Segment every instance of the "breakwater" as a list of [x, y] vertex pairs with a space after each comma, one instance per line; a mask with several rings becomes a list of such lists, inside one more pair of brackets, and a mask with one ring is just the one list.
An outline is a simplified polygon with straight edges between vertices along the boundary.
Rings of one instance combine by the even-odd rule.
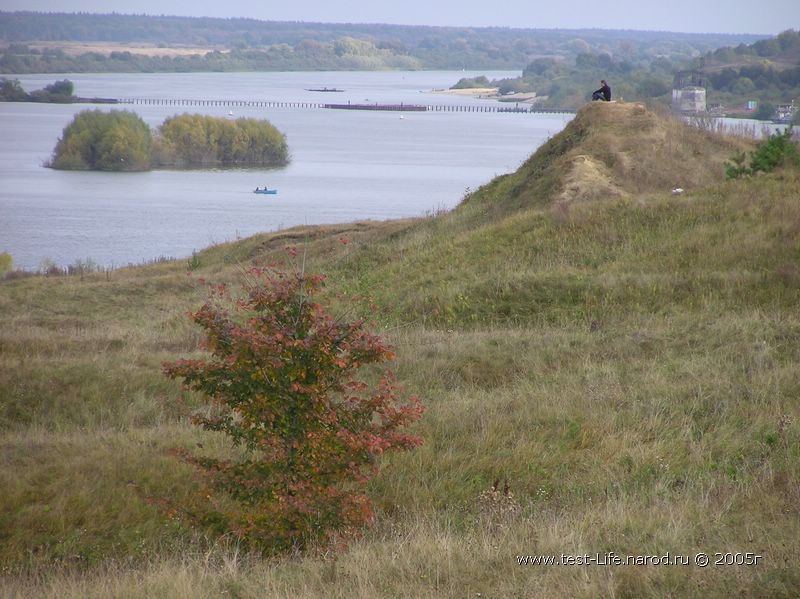
[[330, 109], [337, 110], [387, 111], [410, 112], [446, 112], [491, 113], [573, 114], [575, 110], [557, 109], [545, 109], [526, 104], [503, 105], [504, 103], [467, 105], [451, 104], [416, 104], [394, 103], [326, 103], [258, 100], [200, 99], [120, 98], [115, 101], [120, 104], [174, 106], [199, 106], [241, 108], [245, 107], [254, 108]]

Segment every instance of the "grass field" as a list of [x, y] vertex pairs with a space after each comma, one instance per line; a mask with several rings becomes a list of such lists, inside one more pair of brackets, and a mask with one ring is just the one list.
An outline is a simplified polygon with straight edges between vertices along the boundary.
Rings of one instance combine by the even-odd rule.
[[[422, 219], [292, 229], [216, 246], [196, 255], [189, 277], [186, 260], [75, 277], [37, 277], [0, 283], [0, 597], [797, 597], [800, 582], [800, 172], [785, 170], [749, 179], [725, 182], [723, 162], [748, 143], [699, 131], [633, 104], [590, 105], [518, 170], [477, 190], [452, 212]], [[427, 413], [415, 427], [426, 445], [388, 460], [369, 490], [380, 510], [377, 524], [343, 552], [317, 552], [267, 560], [240, 551], [231, 538], [212, 539], [164, 518], [142, 495], [186, 495], [195, 483], [189, 470], [169, 455], [171, 446], [226, 452], [225, 440], [193, 429], [186, 421], [194, 403], [161, 374], [161, 361], [195, 354], [199, 338], [185, 314], [206, 298], [198, 278], [235, 283], [248, 264], [282, 259], [287, 245], [297, 245], [309, 269], [324, 272], [342, 310], [350, 296], [357, 312], [367, 309], [360, 297], [368, 293], [378, 306], [377, 323], [398, 349], [397, 378], [426, 403]], [[687, 565], [525, 565], [525, 555], [609, 555], [672, 556]], [[707, 568], [694, 564], [700, 551], [711, 556]], [[758, 562], [752, 565], [714, 565], [717, 560]], [[498, 478], [511, 494], [490, 492]]]
[[148, 44], [144, 44], [113, 42], [97, 42], [36, 41], [24, 44], [30, 48], [42, 51], [60, 50], [69, 56], [78, 56], [89, 53], [96, 53], [105, 56], [109, 56], [114, 52], [128, 52], [134, 55], [175, 57], [180, 56], [203, 55], [209, 52], [218, 51], [228, 51], [227, 48], [207, 46], [175, 45], [169, 46], [163, 46]]

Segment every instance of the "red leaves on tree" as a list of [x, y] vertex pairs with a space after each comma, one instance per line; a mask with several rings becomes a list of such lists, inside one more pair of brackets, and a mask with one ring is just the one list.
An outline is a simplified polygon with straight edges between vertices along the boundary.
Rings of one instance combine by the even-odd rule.
[[224, 433], [246, 451], [246, 459], [231, 461], [194, 457], [184, 452], [181, 457], [202, 472], [205, 487], [183, 512], [191, 521], [221, 533], [234, 532], [241, 540], [272, 554], [355, 532], [373, 519], [372, 504], [361, 489], [377, 472], [380, 455], [388, 451], [411, 449], [421, 444], [421, 439], [399, 430], [420, 417], [424, 409], [416, 396], [400, 402], [400, 389], [392, 372], [387, 369], [374, 389], [353, 377], [361, 366], [392, 361], [395, 355], [383, 339], [369, 332], [362, 321], [344, 322], [333, 317], [316, 298], [325, 281], [321, 275], [252, 268], [246, 295], [232, 299], [224, 286], [214, 286], [205, 304], [190, 316], [205, 332], [204, 348], [211, 354], [207, 359], [181, 360], [163, 365], [168, 378], [181, 378], [188, 389], [200, 392], [211, 408], [193, 420], [205, 429]]

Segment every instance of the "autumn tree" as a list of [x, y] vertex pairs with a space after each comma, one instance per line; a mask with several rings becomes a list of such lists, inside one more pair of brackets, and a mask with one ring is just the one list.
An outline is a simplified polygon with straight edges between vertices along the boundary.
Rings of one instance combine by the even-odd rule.
[[285, 136], [268, 121], [245, 118], [233, 120], [197, 114], [184, 114], [167, 118], [159, 128], [155, 143], [155, 161], [158, 166], [187, 168], [208, 167], [263, 167], [287, 165], [289, 158], [288, 146]]
[[257, 268], [250, 270], [243, 294], [233, 297], [223, 285], [213, 287], [208, 300], [190, 317], [205, 331], [204, 347], [210, 355], [200, 359], [183, 359], [164, 365], [167, 377], [182, 379], [186, 388], [201, 393], [209, 408], [193, 420], [205, 429], [226, 434], [237, 448], [236, 459], [195, 456], [183, 450], [179, 455], [201, 473], [202, 486], [193, 499], [180, 505], [169, 503], [174, 512], [217, 534], [232, 532], [247, 544], [270, 554], [316, 543], [326, 543], [360, 529], [374, 519], [371, 501], [364, 493], [364, 485], [377, 473], [380, 458], [386, 451], [412, 449], [422, 440], [399, 430], [420, 417], [423, 409], [417, 397], [399, 400], [400, 391], [390, 370], [386, 370], [372, 387], [354, 376], [361, 367], [392, 361], [394, 354], [384, 340], [368, 331], [362, 319], [348, 322], [332, 317], [327, 306], [317, 299], [325, 278], [319, 275]]
[[74, 170], [135, 171], [142, 171], [150, 168], [152, 139], [149, 127], [138, 115], [128, 111], [111, 110], [107, 112], [99, 110], [86, 110], [77, 114], [64, 131], [54, 150], [53, 156], [48, 165], [55, 169]]

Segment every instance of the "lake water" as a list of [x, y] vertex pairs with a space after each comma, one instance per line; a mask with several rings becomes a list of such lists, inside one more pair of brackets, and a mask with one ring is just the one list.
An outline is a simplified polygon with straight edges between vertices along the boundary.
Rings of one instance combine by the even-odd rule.
[[[180, 107], [143, 105], [104, 107], [136, 111], [154, 129], [168, 116], [185, 112], [268, 119], [287, 136], [292, 158], [290, 166], [272, 170], [156, 171], [141, 173], [68, 172], [43, 168], [64, 128], [77, 112], [96, 106], [19, 103], [0, 103], [0, 252], [11, 252], [16, 268], [37, 269], [46, 259], [63, 266], [88, 259], [107, 267], [138, 263], [164, 256], [184, 257], [211, 244], [300, 224], [316, 224], [416, 216], [457, 205], [468, 188], [476, 188], [500, 174], [514, 171], [538, 146], [565, 126], [571, 115], [448, 112], [408, 113], [279, 108]], [[433, 89], [448, 88], [461, 77], [487, 74], [490, 78], [519, 75], [513, 73], [415, 72], [310, 72], [300, 73], [106, 74], [35, 75], [18, 77], [28, 92], [67, 77], [75, 84], [75, 95], [86, 97], [231, 99], [307, 102], [370, 102], [433, 104], [479, 104], [491, 101], [432, 93]], [[253, 188], [266, 185], [279, 189], [276, 196], [254, 195]], [[324, 87], [345, 89], [343, 93], [319, 93], [305, 90]]]

